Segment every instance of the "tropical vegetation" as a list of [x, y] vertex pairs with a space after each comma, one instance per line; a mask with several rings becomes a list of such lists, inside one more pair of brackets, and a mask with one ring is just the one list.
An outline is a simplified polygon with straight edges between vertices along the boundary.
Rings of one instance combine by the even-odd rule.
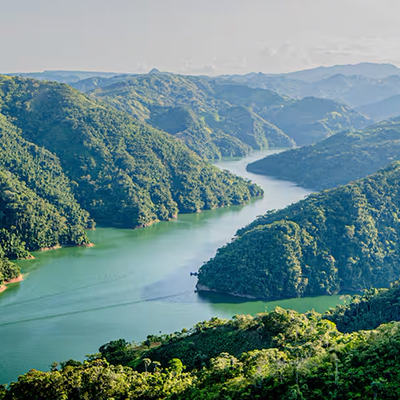
[[294, 182], [304, 187], [315, 189], [322, 189], [334, 187], [341, 184], [345, 184], [373, 173], [386, 166], [394, 160], [400, 160], [400, 117], [368, 127], [361, 131], [353, 132], [344, 132], [338, 133], [313, 145], [287, 151], [264, 158], [248, 165], [247, 170], [254, 173], [272, 176]]
[[200, 267], [198, 279], [198, 289], [215, 291], [257, 298], [272, 299], [331, 294], [342, 292], [357, 291], [374, 286], [386, 287], [400, 276], [400, 192], [400, 162], [394, 162], [384, 169], [375, 174], [347, 185], [313, 194], [298, 202], [278, 211], [270, 211], [259, 217], [248, 226], [239, 230], [232, 242], [219, 249], [215, 257]]
[[252, 149], [258, 149], [278, 147], [290, 147], [313, 142], [344, 129], [360, 128], [368, 124], [368, 119], [346, 106], [330, 101], [313, 98], [298, 101], [266, 89], [257, 89], [206, 77], [180, 76], [157, 71], [146, 75], [113, 77], [108, 79], [102, 78], [92, 78], [75, 83], [74, 87], [86, 92], [93, 98], [103, 101], [179, 138], [200, 155], [207, 158], [216, 158], [221, 156], [244, 155]]
[[283, 399], [397, 399], [400, 395], [399, 377], [400, 341], [400, 322], [386, 323], [373, 330], [343, 333], [338, 330], [333, 322], [314, 312], [300, 314], [294, 311], [278, 308], [273, 311], [252, 316], [236, 316], [231, 320], [213, 319], [199, 323], [188, 331], [158, 337], [150, 335], [142, 344], [129, 343], [123, 340], [113, 341], [101, 347], [98, 354], [89, 355], [84, 362], [73, 360], [53, 364], [49, 372], [32, 370], [7, 387], [0, 387], [0, 398], [6, 400], [28, 400], [48, 398], [57, 399], [173, 399], [177, 400], [184, 399]]

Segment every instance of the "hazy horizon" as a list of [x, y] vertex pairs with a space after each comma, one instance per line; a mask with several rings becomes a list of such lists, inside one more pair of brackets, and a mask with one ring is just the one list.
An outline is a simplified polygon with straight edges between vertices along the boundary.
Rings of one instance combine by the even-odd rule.
[[0, 73], [40, 72], [46, 70], [111, 72], [120, 73], [146, 73], [153, 68], [174, 73], [214, 75], [229, 74], [242, 74], [251, 72], [282, 73], [324, 66], [365, 62], [400, 64], [398, 48], [400, 29], [397, 20], [400, 4], [392, 0], [346, 0], [331, 1], [327, 0], [284, 0], [278, 3], [274, 0], [205, 0], [198, 2], [187, 0], [71, 0], [67, 2], [56, 2], [49, 0], [16, 0], [12, 2], [4, 2], [0, 19], [0, 32], [5, 39], [0, 44], [1, 54]]

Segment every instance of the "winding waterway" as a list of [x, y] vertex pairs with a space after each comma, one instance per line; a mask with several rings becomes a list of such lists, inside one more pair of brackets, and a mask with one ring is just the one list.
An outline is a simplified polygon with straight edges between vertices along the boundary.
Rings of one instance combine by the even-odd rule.
[[200, 265], [214, 255], [216, 250], [230, 240], [237, 230], [268, 210], [281, 208], [304, 197], [309, 192], [288, 182], [252, 174], [245, 170], [246, 165], [273, 151], [263, 151], [242, 159], [227, 159], [216, 163], [220, 168], [227, 169], [238, 175], [250, 178], [265, 189], [265, 198], [254, 200], [246, 206], [238, 206], [195, 214], [180, 215], [177, 220], [156, 224], [144, 229], [135, 230], [102, 228], [89, 232], [90, 239], [96, 246], [91, 248], [67, 248], [34, 254], [37, 259], [20, 262], [26, 280], [12, 285], [0, 296], [0, 383], [17, 379], [18, 375], [26, 372], [31, 368], [48, 370], [52, 361], [63, 361], [71, 358], [82, 359], [85, 354], [96, 352], [101, 345], [111, 340], [122, 338], [138, 341], [145, 339], [148, 334], [173, 332], [214, 316], [227, 318], [240, 313], [255, 313], [273, 309], [277, 305], [302, 312], [313, 309], [321, 312], [339, 303], [339, 296], [294, 299], [272, 302], [248, 301], [221, 295], [202, 295], [194, 293], [196, 278], [189, 275], [190, 271], [197, 271]]

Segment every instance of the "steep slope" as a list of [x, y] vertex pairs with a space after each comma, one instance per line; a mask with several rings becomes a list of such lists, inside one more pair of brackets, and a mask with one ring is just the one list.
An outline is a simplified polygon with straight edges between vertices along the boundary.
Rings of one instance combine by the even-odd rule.
[[313, 97], [307, 97], [288, 106], [272, 109], [261, 115], [265, 118], [280, 128], [291, 137], [293, 138], [298, 145], [311, 144], [319, 140], [332, 135], [337, 132], [354, 128], [358, 129], [366, 126], [371, 121], [361, 115], [347, 106], [336, 103], [332, 100], [320, 99]]
[[210, 290], [242, 296], [269, 299], [329, 294], [350, 291], [356, 291], [373, 286], [383, 287], [400, 277], [400, 228], [398, 216], [400, 212], [400, 162], [395, 162], [385, 169], [371, 176], [348, 185], [311, 195], [307, 198], [280, 211], [269, 212], [238, 232], [233, 242], [218, 250], [216, 256], [201, 267], [199, 272], [198, 290]]
[[94, 219], [108, 224], [113, 223], [131, 227], [147, 225], [157, 220], [166, 220], [175, 216], [179, 212], [190, 212], [233, 204], [241, 204], [262, 193], [260, 188], [227, 172], [223, 172], [206, 163], [171, 136], [136, 121], [125, 113], [116, 111], [110, 107], [96, 102], [81, 94], [67, 85], [16, 78], [4, 78], [0, 80], [2, 112], [20, 128], [23, 138], [49, 150], [59, 158], [63, 170], [70, 180], [76, 198], [81, 206], [88, 211]]
[[233, 155], [243, 155], [254, 149], [278, 146], [290, 147], [295, 143], [280, 130], [256, 114], [253, 105], [257, 103], [257, 107], [268, 108], [287, 103], [292, 101], [269, 91], [251, 89], [235, 85], [218, 85], [209, 78], [184, 76], [158, 73], [152, 73], [147, 75], [131, 76], [121, 76], [109, 79], [91, 79], [76, 83], [74, 87], [87, 92], [91, 97], [108, 103], [116, 108], [127, 112], [139, 119], [178, 137], [199, 154], [208, 158]]
[[[70, 187], [70, 182], [63, 172], [59, 159], [46, 150], [26, 141], [20, 136], [21, 132], [0, 113], [0, 160], [3, 207], [3, 217], [0, 227], [11, 231], [11, 226], [18, 226], [13, 229], [25, 244], [28, 251], [60, 245], [83, 244], [88, 242], [84, 229], [93, 228], [94, 224], [88, 213], [79, 206]], [[15, 258], [20, 257], [19, 253], [8, 251], [7, 256]], [[22, 229], [24, 222], [28, 224], [25, 229], [35, 229], [29, 233]], [[19, 214], [11, 216], [15, 211]]]
[[328, 319], [335, 323], [341, 332], [354, 332], [363, 329], [375, 329], [382, 324], [394, 321], [400, 321], [400, 305], [399, 301], [400, 295], [400, 283], [397, 281], [390, 285], [390, 288], [383, 288], [379, 289], [373, 288], [365, 292], [362, 296], [358, 295], [354, 295], [350, 303], [346, 305], [338, 306], [324, 314], [324, 318]]
[[7, 257], [16, 258], [27, 256], [29, 251], [61, 245], [77, 245], [89, 243], [84, 229], [95, 226], [86, 211], [82, 210], [73, 196], [68, 178], [64, 175], [58, 159], [48, 151], [24, 140], [17, 129], [0, 114], [0, 156], [1, 214], [0, 227], [2, 231], [2, 242], [1, 246]]
[[[171, 342], [188, 342], [192, 358], [203, 359], [196, 368], [185, 369], [185, 363], [178, 358], [179, 352], [165, 365], [149, 358], [143, 358], [143, 372], [139, 372], [128, 366], [111, 364], [95, 354], [83, 363], [71, 359], [53, 367], [49, 373], [33, 370], [22, 376], [8, 388], [0, 387], [0, 400], [31, 400], [44, 398], [93, 399], [104, 400], [108, 399], [175, 400], [280, 399], [284, 400], [303, 399], [315, 400], [338, 398], [345, 400], [363, 399], [396, 400], [400, 397], [399, 381], [400, 337], [400, 323], [385, 324], [372, 331], [361, 331], [350, 334], [340, 333], [333, 323], [322, 319], [316, 313], [301, 314], [291, 311], [278, 309], [272, 312], [255, 317], [238, 316], [234, 321], [212, 320], [196, 326], [196, 331], [184, 338], [171, 337]], [[236, 356], [231, 353], [230, 333], [251, 337], [257, 330], [265, 339], [266, 348], [241, 352]], [[205, 344], [207, 340], [202, 343], [202, 335], [222, 350], [215, 356], [200, 353], [207, 347], [195, 348], [195, 344]], [[129, 345], [121, 339], [102, 347], [112, 347], [119, 353], [126, 351]], [[222, 337], [228, 338], [227, 351], [223, 351]]]
[[244, 85], [231, 84], [210, 78], [159, 74], [150, 74], [132, 77], [122, 76], [109, 79], [95, 78], [76, 83], [74, 86], [89, 93], [93, 97], [132, 114], [136, 117], [176, 136], [201, 155], [209, 158], [224, 155], [243, 155], [251, 149], [271, 147], [291, 147], [295, 144], [311, 143], [344, 129], [351, 129], [363, 127], [369, 122], [367, 118], [345, 106], [333, 102], [313, 98], [297, 101], [268, 90], [250, 88]]
[[252, 172], [277, 177], [295, 182], [302, 186], [316, 189], [329, 188], [358, 179], [375, 172], [380, 168], [384, 167], [394, 160], [400, 160], [400, 118], [384, 122], [369, 127], [359, 132], [344, 132], [336, 134], [314, 145], [288, 151], [248, 164], [247, 169]]
[[6, 258], [24, 258], [30, 256], [30, 251], [66, 245], [85, 245], [89, 243], [85, 229], [95, 226], [87, 212], [81, 209], [71, 191], [69, 181], [62, 171], [59, 160], [46, 150], [24, 140], [15, 126], [7, 121], [6, 117], [0, 114], [0, 285], [5, 281], [16, 278], [20, 271], [18, 266], [10, 262]]

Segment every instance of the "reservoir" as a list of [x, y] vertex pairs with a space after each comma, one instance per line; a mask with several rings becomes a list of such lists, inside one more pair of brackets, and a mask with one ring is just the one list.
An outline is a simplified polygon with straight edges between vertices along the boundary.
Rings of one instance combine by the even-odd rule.
[[231, 240], [237, 230], [268, 210], [281, 208], [305, 197], [310, 192], [291, 183], [249, 173], [245, 169], [247, 164], [275, 151], [256, 152], [242, 159], [226, 159], [216, 162], [217, 166], [249, 179], [263, 187], [266, 196], [253, 200], [250, 204], [192, 214], [180, 214], [177, 220], [158, 223], [146, 228], [137, 230], [101, 228], [89, 232], [90, 239], [96, 246], [89, 248], [66, 248], [45, 252], [34, 253], [35, 260], [19, 261], [25, 275], [25, 281], [10, 285], [6, 291], [0, 295], [0, 383], [9, 382], [31, 369], [48, 370], [52, 361], [64, 361], [71, 358], [82, 360], [85, 355], [97, 352], [102, 344], [121, 338], [131, 341], [141, 342], [150, 334], [169, 333], [190, 327], [196, 323], [214, 316], [229, 318], [236, 314], [254, 314], [279, 306], [304, 312], [312, 309], [321, 312], [341, 302], [338, 296], [282, 300], [273, 302], [252, 301], [214, 294], [198, 294], [194, 292], [197, 277], [189, 275], [215, 254], [216, 250]]

